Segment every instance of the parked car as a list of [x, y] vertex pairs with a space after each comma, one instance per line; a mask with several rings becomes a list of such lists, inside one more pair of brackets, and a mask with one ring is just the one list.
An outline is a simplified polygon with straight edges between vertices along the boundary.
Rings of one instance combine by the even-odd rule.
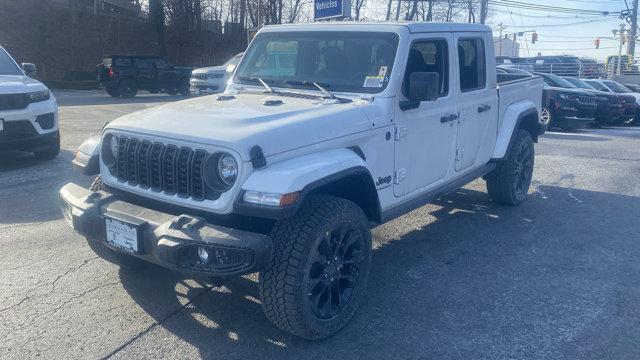
[[563, 55], [561, 56], [543, 56], [531, 58], [530, 60], [533, 64], [533, 70], [538, 73], [547, 73], [562, 76], [566, 76], [579, 77], [581, 74], [581, 64], [579, 59], [574, 56]]
[[508, 67], [513, 68], [520, 69], [528, 71], [533, 71], [533, 65], [528, 58], [508, 57], [502, 56], [498, 56], [500, 57], [496, 57], [496, 65], [500, 65], [504, 67]]
[[[619, 95], [626, 95], [621, 97], [621, 104], [623, 108], [623, 112], [622, 116], [625, 123], [637, 123], [640, 116], [640, 94], [636, 93], [617, 82], [610, 80], [605, 80], [585, 79], [585, 82], [591, 86], [601, 91], [618, 94]], [[631, 101], [633, 97], [635, 101]]]
[[244, 53], [239, 53], [231, 58], [222, 65], [218, 66], [199, 68], [192, 71], [190, 82], [190, 90], [192, 95], [211, 94], [222, 92], [226, 87], [228, 81], [240, 60], [243, 54]]
[[100, 166], [82, 167], [87, 175], [101, 174], [90, 190], [71, 183], [61, 188], [62, 210], [69, 224], [87, 239], [89, 246], [102, 258], [125, 267], [134, 267], [148, 261], [181, 272], [223, 279], [259, 271], [258, 289], [265, 314], [277, 327], [306, 339], [321, 339], [332, 335], [348, 323], [363, 299], [372, 264], [371, 224], [388, 221], [483, 176], [490, 196], [498, 204], [517, 205], [526, 199], [534, 165], [534, 144], [546, 126], [539, 121], [543, 82], [539, 77], [519, 77], [497, 84], [491, 29], [485, 25], [422, 22], [380, 23], [355, 22], [347, 25], [327, 23], [274, 25], [262, 28], [251, 42], [225, 92], [214, 99], [203, 97], [130, 114], [107, 124], [87, 156]]
[[569, 77], [565, 77], [563, 78], [576, 87], [592, 94], [595, 96], [596, 104], [596, 110], [595, 119], [592, 125], [597, 127], [605, 125], [617, 125], [623, 122], [623, 108], [621, 103], [630, 100], [635, 102], [634, 98], [621, 99], [621, 96], [613, 93], [600, 91], [594, 88], [582, 80], [577, 78]]
[[98, 79], [100, 86], [105, 88], [107, 93], [113, 97], [133, 98], [139, 90], [145, 90], [153, 93], [164, 92], [171, 95], [181, 94], [185, 96], [190, 95], [189, 80], [193, 68], [171, 66], [165, 59], [159, 56], [135, 55], [111, 55], [105, 57], [97, 69]]
[[19, 150], [33, 152], [37, 158], [45, 160], [54, 158], [58, 155], [60, 148], [60, 134], [58, 128], [58, 106], [54, 96], [44, 84], [32, 78], [36, 73], [36, 66], [31, 63], [23, 63], [21, 68], [4, 48], [0, 47], [0, 150]]
[[543, 77], [545, 85], [545, 89], [543, 92], [543, 108], [541, 116], [542, 121], [548, 123], [548, 128], [559, 127], [567, 131], [571, 131], [579, 128], [583, 128], [595, 120], [596, 108], [595, 96], [586, 91], [577, 88], [561, 77], [553, 74], [535, 73]]
[[640, 93], [640, 85], [638, 84], [624, 84], [626, 88], [630, 89], [631, 90], [636, 93]]
[[526, 70], [521, 69], [517, 68], [514, 68], [502, 65], [500, 65], [496, 67], [496, 72], [499, 74], [514, 74], [530, 76], [534, 76], [532, 73]]

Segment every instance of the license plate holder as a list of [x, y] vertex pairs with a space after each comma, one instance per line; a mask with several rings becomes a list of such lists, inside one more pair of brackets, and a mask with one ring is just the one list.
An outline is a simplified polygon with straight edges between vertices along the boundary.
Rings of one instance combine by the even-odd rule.
[[104, 214], [105, 226], [105, 237], [108, 244], [125, 252], [136, 254], [143, 254], [141, 236], [144, 230], [144, 226], [147, 222], [125, 216], [110, 214]]

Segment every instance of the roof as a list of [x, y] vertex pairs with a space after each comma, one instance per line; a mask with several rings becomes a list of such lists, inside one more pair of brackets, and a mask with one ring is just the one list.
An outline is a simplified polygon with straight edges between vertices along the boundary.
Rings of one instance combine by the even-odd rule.
[[450, 23], [403, 21], [375, 22], [345, 21], [332, 21], [328, 22], [317, 22], [274, 25], [269, 25], [260, 30], [268, 32], [281, 30], [292, 31], [320, 31], [332, 29], [343, 31], [392, 31], [396, 32], [402, 29], [407, 29], [412, 33], [441, 32], [491, 32], [491, 28], [485, 25], [464, 23]]

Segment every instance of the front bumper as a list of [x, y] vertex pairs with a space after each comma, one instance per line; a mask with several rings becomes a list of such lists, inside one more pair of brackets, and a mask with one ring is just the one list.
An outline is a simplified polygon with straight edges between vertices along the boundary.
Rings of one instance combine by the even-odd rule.
[[623, 109], [621, 105], [609, 104], [598, 104], [596, 113], [595, 118], [595, 122], [599, 124], [612, 124], [618, 121], [622, 115]]
[[[90, 241], [98, 241], [115, 251], [127, 254], [167, 268], [189, 274], [222, 277], [238, 276], [258, 271], [266, 265], [271, 258], [272, 240], [266, 235], [209, 224], [204, 219], [189, 215], [179, 215], [164, 213], [119, 200], [114, 195], [104, 191], [94, 192], [71, 183], [64, 186], [60, 191], [61, 209], [71, 227]], [[135, 226], [138, 230], [138, 254], [130, 253], [110, 245], [106, 240], [105, 216], [122, 221]], [[210, 256], [206, 263], [198, 257], [198, 247], [206, 249]]]
[[225, 82], [224, 78], [214, 78], [206, 80], [207, 81], [191, 78], [190, 81], [190, 90], [192, 95], [197, 95], [212, 94], [219, 93], [225, 90]]

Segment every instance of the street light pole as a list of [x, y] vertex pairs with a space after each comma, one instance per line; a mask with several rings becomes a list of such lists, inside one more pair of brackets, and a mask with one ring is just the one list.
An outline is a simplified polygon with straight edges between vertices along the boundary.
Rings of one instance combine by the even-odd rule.
[[617, 75], [621, 75], [621, 71], [622, 63], [621, 65], [622, 49], [622, 45], [623, 45], [625, 29], [626, 25], [623, 23], [619, 25], [620, 29], [618, 32], [619, 34], [620, 39], [619, 44], [619, 49], [617, 65]]

